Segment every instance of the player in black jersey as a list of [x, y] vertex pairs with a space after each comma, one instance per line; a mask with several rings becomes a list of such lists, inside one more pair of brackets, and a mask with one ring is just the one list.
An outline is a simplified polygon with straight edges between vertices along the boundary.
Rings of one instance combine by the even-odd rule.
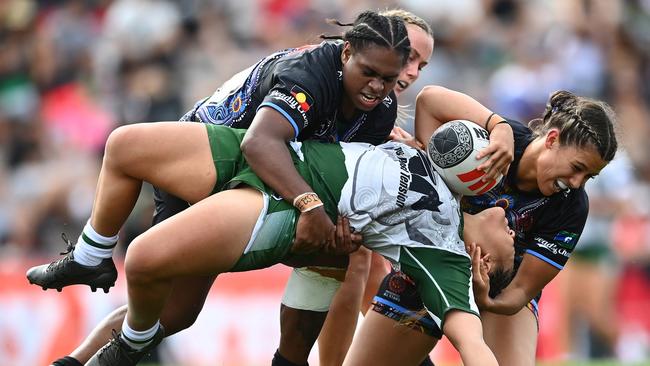
[[[272, 362], [272, 366], [282, 366], [301, 365], [307, 359], [315, 339], [318, 338], [319, 365], [341, 365], [352, 340], [360, 310], [365, 314], [381, 281], [387, 273], [387, 262], [381, 255], [363, 247], [350, 255], [347, 267], [343, 264], [341, 268], [319, 267], [295, 268], [292, 272], [285, 289], [280, 310], [281, 322], [281, 333], [280, 344]], [[380, 14], [398, 16], [405, 22], [411, 45], [409, 60], [399, 77], [394, 90], [399, 102], [400, 94], [418, 79], [421, 70], [427, 65], [433, 50], [434, 42], [432, 29], [422, 18], [402, 9], [390, 9]], [[407, 143], [415, 138], [396, 126], [391, 134], [391, 140], [399, 140]], [[409, 116], [397, 112], [405, 118]]]
[[[515, 121], [507, 121], [514, 131], [515, 145], [515, 157], [510, 169], [501, 183], [484, 195], [462, 198], [463, 211], [473, 213], [495, 206], [504, 207], [510, 225], [515, 231], [515, 247], [519, 263], [518, 270], [510, 283], [500, 293], [490, 292], [490, 278], [485, 271], [485, 266], [478, 256], [473, 259], [473, 279], [475, 298], [481, 311], [485, 339], [502, 365], [534, 365], [537, 336], [536, 307], [542, 288], [555, 277], [564, 266], [577, 242], [585, 223], [588, 212], [588, 200], [583, 186], [614, 158], [617, 148], [617, 142], [614, 129], [615, 115], [605, 103], [560, 91], [551, 95], [543, 117], [533, 121], [527, 126]], [[375, 312], [367, 316], [350, 352], [350, 365], [385, 364], [415, 353], [424, 357], [436, 343], [439, 336], [439, 320], [426, 317], [418, 321], [407, 323], [408, 327], [395, 327], [396, 321], [400, 321], [412, 311], [417, 312], [421, 307], [417, 292], [412, 289], [418, 285], [410, 281], [400, 281], [402, 274], [390, 273], [375, 299]], [[440, 107], [447, 104], [442, 96], [448, 92], [437, 86], [422, 91], [418, 97], [416, 109], [416, 137], [421, 140], [429, 137], [444, 117], [440, 117]], [[397, 292], [389, 284], [396, 281], [405, 285]], [[386, 350], [382, 352], [367, 353], [365, 349]], [[389, 349], [377, 346], [391, 344]]]

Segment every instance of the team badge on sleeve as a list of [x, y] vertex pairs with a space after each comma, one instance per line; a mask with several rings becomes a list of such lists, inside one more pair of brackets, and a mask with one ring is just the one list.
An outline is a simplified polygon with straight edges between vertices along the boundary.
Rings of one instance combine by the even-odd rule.
[[561, 231], [554, 236], [554, 241], [563, 248], [570, 250], [573, 250], [577, 243], [578, 236], [576, 233], [572, 233], [567, 231]]
[[290, 93], [299, 104], [300, 108], [303, 112], [308, 112], [314, 102], [312, 97], [303, 89], [299, 85], [294, 85], [291, 89]]

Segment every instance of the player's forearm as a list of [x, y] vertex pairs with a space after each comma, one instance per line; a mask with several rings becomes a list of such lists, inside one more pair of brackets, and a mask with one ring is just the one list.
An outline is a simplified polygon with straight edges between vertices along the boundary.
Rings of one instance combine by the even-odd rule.
[[463, 365], [470, 366], [476, 365], [477, 366], [498, 366], [498, 363], [493, 353], [487, 345], [484, 343], [479, 346], [472, 349], [463, 349], [459, 351]]
[[488, 300], [488, 306], [481, 309], [492, 312], [507, 315], [512, 315], [518, 312], [530, 302], [560, 271], [534, 255], [525, 255], [523, 260], [515, 276], [510, 284], [502, 290], [500, 294], [493, 299]]
[[510, 289], [506, 288], [496, 297], [491, 299], [485, 304], [481, 306], [481, 310], [486, 310], [493, 313], [505, 315], [513, 315], [519, 312], [522, 308], [528, 304], [533, 297], [528, 295], [521, 289]]
[[[420, 141], [427, 141], [435, 129], [439, 127], [444, 123], [452, 120], [463, 119], [474, 122], [490, 131], [494, 126], [494, 122], [487, 126], [486, 123], [492, 111], [470, 96], [466, 94], [439, 86], [426, 86], [418, 95], [416, 101], [416, 109], [415, 130], [416, 138]], [[496, 121], [503, 119], [496, 115], [490, 119]]]

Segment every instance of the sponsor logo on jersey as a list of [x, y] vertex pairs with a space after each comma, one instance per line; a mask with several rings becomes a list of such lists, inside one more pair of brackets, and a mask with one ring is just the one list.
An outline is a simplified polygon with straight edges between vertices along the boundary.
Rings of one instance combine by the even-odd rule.
[[290, 93], [295, 99], [298, 103], [303, 112], [308, 112], [314, 102], [313, 98], [303, 89], [299, 85], [294, 85], [291, 89]]
[[408, 161], [401, 147], [399, 147], [395, 150], [395, 154], [398, 160], [400, 167], [400, 178], [399, 182], [398, 193], [396, 201], [396, 205], [399, 207], [403, 207], [407, 197], [407, 193], [409, 189], [411, 178], [410, 170], [408, 168]]
[[553, 254], [556, 255], [558, 254], [563, 256], [567, 258], [570, 256], [570, 252], [564, 248], [560, 247], [554, 243], [549, 242], [546, 240], [540, 237], [536, 237], [535, 240], [537, 242], [538, 246], [547, 250]]
[[303, 128], [308, 126], [308, 119], [306, 113], [300, 106], [299, 102], [293, 96], [289, 95], [277, 90], [273, 90], [269, 95], [282, 101], [286, 103], [288, 107], [300, 113], [301, 117], [303, 121]]
[[383, 99], [382, 103], [388, 108], [392, 105], [393, 101], [393, 99], [388, 95]]
[[577, 242], [578, 236], [576, 233], [572, 233], [567, 231], [561, 231], [554, 237], [554, 241], [555, 241], [563, 248], [570, 250], [574, 249]]

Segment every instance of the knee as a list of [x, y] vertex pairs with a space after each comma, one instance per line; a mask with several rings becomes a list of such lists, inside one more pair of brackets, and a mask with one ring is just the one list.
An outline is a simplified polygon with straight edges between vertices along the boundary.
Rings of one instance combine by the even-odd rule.
[[124, 263], [124, 267], [128, 283], [131, 285], [136, 284], [146, 284], [155, 282], [163, 279], [165, 265], [160, 256], [154, 255], [157, 252], [149, 250], [147, 241], [143, 239], [141, 235], [132, 241], [128, 248]]
[[105, 145], [104, 162], [114, 166], [121, 166], [128, 163], [128, 158], [134, 156], [134, 148], [141, 145], [138, 135], [139, 135], [140, 126], [134, 125], [129, 125], [125, 126], [121, 126], [110, 133]]

